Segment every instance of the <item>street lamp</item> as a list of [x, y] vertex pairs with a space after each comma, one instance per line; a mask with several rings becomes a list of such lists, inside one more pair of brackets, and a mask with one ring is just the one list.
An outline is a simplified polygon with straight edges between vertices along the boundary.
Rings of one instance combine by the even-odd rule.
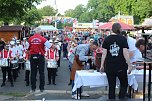
[[55, 7], [56, 11], [55, 20], [55, 28], [57, 28], [57, 23], [56, 19], [58, 14], [59, 14], [57, 7], [57, 5], [56, 0], [55, 1]]
[[55, 28], [57, 28], [57, 23], [56, 19], [58, 14], [59, 14], [58, 9], [57, 12], [55, 16]]

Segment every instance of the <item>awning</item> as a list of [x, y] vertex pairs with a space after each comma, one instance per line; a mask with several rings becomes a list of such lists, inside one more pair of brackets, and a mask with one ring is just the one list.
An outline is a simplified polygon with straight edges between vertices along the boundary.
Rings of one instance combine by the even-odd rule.
[[[112, 25], [116, 22], [109, 22], [104, 24], [100, 26], [99, 25], [99, 29], [106, 30], [112, 30]], [[126, 30], [135, 30], [135, 28], [134, 27], [124, 23], [121, 22], [117, 22], [121, 25], [121, 29]]]

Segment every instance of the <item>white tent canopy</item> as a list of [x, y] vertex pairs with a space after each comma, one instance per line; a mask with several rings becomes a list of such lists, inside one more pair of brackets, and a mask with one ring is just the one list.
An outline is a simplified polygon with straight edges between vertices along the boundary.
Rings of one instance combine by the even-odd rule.
[[51, 25], [40, 25], [39, 28], [41, 28], [42, 31], [53, 31], [58, 30], [58, 29]]

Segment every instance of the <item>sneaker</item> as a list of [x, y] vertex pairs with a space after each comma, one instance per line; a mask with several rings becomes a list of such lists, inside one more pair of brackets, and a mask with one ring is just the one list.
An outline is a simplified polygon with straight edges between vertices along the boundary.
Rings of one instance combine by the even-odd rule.
[[13, 83], [12, 85], [11, 83], [11, 87], [14, 87]]
[[89, 97], [89, 94], [85, 93], [87, 92], [83, 92], [82, 91], [81, 96], [85, 97]]
[[5, 83], [2, 83], [1, 87], [5, 86]]
[[35, 91], [35, 89], [33, 89], [29, 92], [34, 93]]
[[46, 84], [49, 85], [51, 85], [51, 83]]
[[41, 89], [40, 92], [44, 92], [44, 89]]
[[75, 95], [72, 95], [72, 99], [80, 100], [78, 99], [80, 99], [79, 95], [77, 99], [77, 94], [73, 94]]

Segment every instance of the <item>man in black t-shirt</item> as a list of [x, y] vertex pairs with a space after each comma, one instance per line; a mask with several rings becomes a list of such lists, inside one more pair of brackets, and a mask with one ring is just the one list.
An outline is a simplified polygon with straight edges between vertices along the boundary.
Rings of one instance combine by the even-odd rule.
[[131, 66], [129, 56], [127, 40], [124, 36], [120, 35], [121, 29], [121, 27], [119, 23], [114, 23], [112, 27], [112, 29], [114, 33], [106, 38], [105, 39], [102, 46], [103, 48], [103, 52], [101, 62], [101, 66], [100, 70], [103, 71], [103, 69], [106, 73], [108, 79], [109, 87], [109, 99], [114, 99], [116, 98], [115, 93], [116, 82], [116, 78], [117, 76], [120, 81], [120, 87], [119, 98], [122, 99], [125, 97], [127, 90], [128, 85], [127, 72], [127, 68], [130, 74], [131, 70]]
[[0, 51], [2, 51], [4, 49], [5, 43], [2, 37], [0, 40]]

